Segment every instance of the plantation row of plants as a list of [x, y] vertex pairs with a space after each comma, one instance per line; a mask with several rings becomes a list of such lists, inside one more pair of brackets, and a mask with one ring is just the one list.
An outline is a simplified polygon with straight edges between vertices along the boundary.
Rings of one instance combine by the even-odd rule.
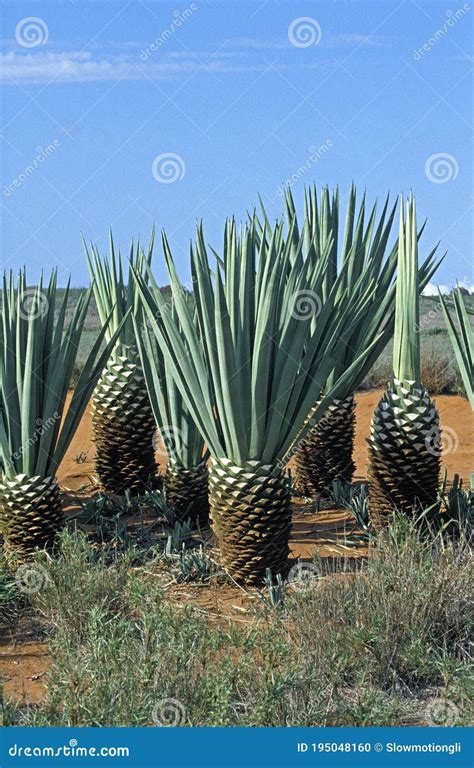
[[[111, 494], [139, 493], [155, 484], [156, 472], [154, 435], [157, 427], [168, 456], [164, 485], [167, 500], [178, 519], [203, 528], [210, 518], [224, 568], [240, 584], [260, 584], [268, 573], [287, 575], [292, 492], [322, 496], [337, 482], [352, 482], [355, 413], [354, 392], [393, 336], [393, 375], [373, 417], [369, 446], [369, 510], [373, 529], [384, 529], [395, 511], [413, 517], [423, 508], [436, 521], [440, 467], [440, 427], [438, 413], [420, 377], [419, 295], [441, 262], [434, 247], [420, 265], [417, 250], [424, 226], [417, 228], [415, 199], [400, 200], [398, 237], [389, 245], [397, 214], [397, 202], [368, 209], [351, 188], [344, 226], [340, 226], [339, 192], [307, 190], [303, 214], [299, 219], [291, 193], [287, 192], [283, 218], [272, 223], [263, 207], [238, 228], [234, 219], [226, 221], [222, 251], [210, 249], [200, 224], [190, 250], [191, 293], [179, 279], [166, 234], [161, 243], [172, 293], [163, 295], [152, 273], [153, 233], [147, 248], [132, 247], [127, 266], [111, 240], [109, 258], [102, 257], [95, 246], [85, 247], [92, 282], [67, 319], [69, 288], [59, 301], [55, 272], [47, 285], [28, 287], [25, 273], [4, 275], [0, 340], [0, 515], [5, 547], [25, 559], [38, 548], [51, 547], [63, 523], [63, 510], [56, 474], [91, 397], [97, 473], [102, 487]], [[439, 297], [466, 392], [473, 408], [472, 368], [473, 340], [468, 313], [459, 290], [453, 303]], [[93, 293], [102, 326], [67, 405], [68, 393], [88, 306]], [[287, 463], [294, 456], [295, 476], [289, 479]]]

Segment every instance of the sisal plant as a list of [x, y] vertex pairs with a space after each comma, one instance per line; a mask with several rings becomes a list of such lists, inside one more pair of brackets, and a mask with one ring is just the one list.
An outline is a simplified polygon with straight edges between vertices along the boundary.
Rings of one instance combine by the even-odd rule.
[[[364, 314], [359, 316], [359, 322], [353, 326], [351, 335], [338, 362], [338, 368], [331, 375], [338, 377], [359, 352], [361, 341], [371, 323], [374, 330], [384, 328], [385, 332], [377, 349], [373, 349], [373, 357], [377, 357], [390, 335], [390, 325], [388, 321], [393, 300], [393, 281], [396, 265], [393, 252], [385, 262], [388, 241], [394, 219], [396, 204], [389, 210], [388, 195], [378, 220], [375, 203], [366, 221], [366, 204], [365, 193], [358, 207], [355, 185], [350, 191], [342, 242], [339, 231], [340, 210], [339, 189], [331, 193], [328, 188], [324, 188], [319, 199], [316, 187], [311, 188], [305, 195], [304, 217], [307, 222], [309, 236], [315, 244], [312, 253], [316, 259], [328, 238], [332, 237], [332, 246], [328, 262], [328, 268], [323, 286], [323, 299], [335, 282], [338, 272], [342, 271], [344, 278], [339, 288], [338, 301], [344, 296], [355, 297], [366, 291], [370, 298]], [[350, 484], [355, 468], [353, 457], [355, 430], [355, 405], [354, 390], [347, 390], [330, 402], [325, 413], [316, 426], [310, 430], [295, 455], [295, 480], [299, 492], [307, 496], [324, 495], [330, 491], [335, 480]], [[289, 192], [286, 201], [288, 214], [292, 219], [296, 214], [293, 200]], [[331, 388], [330, 379], [324, 388]]]
[[371, 523], [376, 530], [388, 524], [395, 510], [411, 516], [433, 507], [437, 500], [440, 465], [441, 432], [438, 413], [421, 381], [420, 366], [418, 243], [415, 199], [411, 198], [406, 205], [406, 215], [402, 199], [400, 217], [393, 357], [393, 376], [373, 415], [369, 445], [369, 506]]
[[143, 274], [152, 257], [154, 233], [152, 233], [146, 254], [138, 244], [130, 248], [128, 280], [124, 276], [121, 253], [116, 254], [111, 233], [109, 258], [102, 258], [96, 246], [91, 245], [90, 250], [84, 245], [98, 312], [101, 323], [110, 315], [112, 319], [107, 332], [108, 339], [121, 325], [121, 330], [114, 348], [99, 380], [92, 399], [92, 414], [93, 438], [96, 448], [95, 469], [101, 484], [108, 493], [121, 494], [128, 490], [134, 493], [141, 493], [153, 484], [157, 468], [155, 460], [154, 442], [155, 424], [136, 344], [132, 319], [139, 309], [135, 282], [132, 277], [132, 270], [136, 269]]
[[474, 410], [474, 385], [473, 381], [474, 375], [474, 333], [466, 306], [463, 299], [461, 291], [458, 287], [453, 294], [453, 299], [456, 321], [455, 323], [449, 311], [448, 303], [440, 293], [439, 296], [448, 332], [464, 386], [468, 398], [472, 409]]
[[[343, 278], [337, 277], [318, 314], [301, 310], [308, 297], [320, 295], [331, 241], [329, 237], [318, 268], [302, 255], [304, 232], [294, 247], [291, 236], [285, 239], [281, 221], [267, 236], [266, 225], [260, 233], [255, 217], [239, 230], [233, 220], [226, 222], [222, 255], [214, 259], [205, 241], [202, 225], [198, 229], [196, 242], [191, 249], [191, 265], [197, 326], [168, 247], [165, 252], [173, 298], [173, 312], [167, 305], [159, 289], [137, 276], [145, 314], [185, 403], [210, 452], [210, 515], [224, 566], [237, 583], [262, 583], [267, 569], [283, 575], [287, 571], [291, 522], [290, 487], [284, 470], [286, 455], [303, 426], [308, 413], [332, 373], [355, 318], [363, 311], [365, 298], [335, 302]], [[343, 389], [354, 387], [372, 345], [378, 343], [378, 336], [366, 347], [361, 343], [361, 354], [333, 383], [312, 414], [314, 423]]]
[[[173, 510], [178, 521], [190, 520], [193, 527], [205, 527], [209, 522], [208, 453], [205, 449], [204, 441], [171, 374], [170, 368], [145, 317], [134, 317], [135, 335], [148, 392], [158, 431], [168, 458], [164, 482], [166, 500]], [[170, 309], [179, 329], [179, 323], [175, 312], [171, 305]], [[163, 235], [163, 245], [165, 252], [170, 249]], [[183, 345], [187, 345], [187, 339], [180, 329]], [[160, 290], [150, 273], [155, 292]]]
[[110, 318], [104, 318], [104, 325], [85, 363], [67, 407], [66, 402], [92, 289], [81, 294], [68, 321], [69, 286], [65, 291], [62, 300], [57, 299], [57, 273], [53, 272], [48, 284], [44, 287], [42, 278], [36, 288], [27, 287], [25, 271], [19, 274], [16, 287], [13, 272], [3, 277], [0, 348], [0, 525], [7, 548], [21, 557], [28, 557], [35, 549], [51, 545], [63, 521], [62, 504], [56, 473], [79, 424], [101, 371], [115, 341], [120, 328], [110, 338], [101, 352]]
[[[319, 265], [328, 240], [331, 241], [320, 300], [323, 302], [339, 277], [339, 284], [335, 302], [356, 301], [364, 297], [364, 311], [354, 317], [351, 333], [337, 358], [337, 366], [325, 386], [326, 391], [360, 353], [361, 344], [379, 334], [379, 343], [372, 348], [364, 370], [369, 370], [393, 334], [397, 259], [397, 244], [388, 245], [395, 215], [397, 203], [390, 207], [388, 194], [379, 215], [377, 202], [367, 211], [365, 192], [358, 204], [356, 186], [352, 185], [349, 194], [344, 226], [340, 226], [341, 212], [339, 189], [331, 191], [325, 186], [319, 195], [315, 185], [305, 192], [303, 221], [305, 225], [304, 257], [312, 261], [315, 269]], [[330, 493], [335, 480], [350, 484], [355, 467], [353, 457], [356, 418], [354, 390], [348, 388], [330, 402], [324, 414], [308, 432], [305, 439], [295, 444], [295, 486], [301, 494], [312, 497]], [[297, 244], [299, 236], [296, 207], [290, 189], [285, 194], [286, 220], [288, 231], [295, 222], [292, 232], [293, 243]], [[420, 268], [420, 291], [429, 280], [437, 267], [434, 248]], [[268, 216], [263, 212], [268, 227]]]

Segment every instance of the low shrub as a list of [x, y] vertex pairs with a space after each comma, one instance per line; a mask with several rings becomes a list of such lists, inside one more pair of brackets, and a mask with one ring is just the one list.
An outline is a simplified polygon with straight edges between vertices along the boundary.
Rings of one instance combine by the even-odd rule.
[[[457, 364], [453, 353], [450, 347], [449, 340], [445, 329], [433, 329], [433, 331], [424, 335], [422, 339], [421, 354], [421, 381], [431, 395], [448, 394], [459, 394], [465, 397], [465, 391]], [[361, 384], [361, 390], [376, 389], [385, 389], [388, 381], [392, 376], [391, 345], [389, 345], [372, 367]]]
[[446, 542], [440, 537], [421, 538], [406, 521], [396, 521], [390, 531], [374, 541], [372, 554], [359, 570], [334, 574], [285, 589], [276, 611], [269, 600], [258, 601], [244, 622], [213, 621], [196, 608], [179, 606], [168, 600], [155, 562], [135, 567], [133, 551], [112, 561], [79, 534], [63, 533], [58, 554], [53, 559], [42, 556], [38, 562], [47, 572], [44, 588], [30, 598], [49, 631], [52, 658], [46, 700], [36, 708], [5, 707], [5, 724], [81, 726], [134, 725], [250, 726], [375, 725], [430, 722], [433, 701], [448, 701], [449, 724], [467, 723], [473, 683], [469, 641], [473, 628], [472, 593], [473, 563], [466, 543]]

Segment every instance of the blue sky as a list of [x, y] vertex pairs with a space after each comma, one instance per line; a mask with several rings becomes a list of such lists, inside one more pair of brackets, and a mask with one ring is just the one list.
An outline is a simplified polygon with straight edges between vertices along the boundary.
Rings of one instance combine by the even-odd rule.
[[[339, 185], [345, 202], [351, 180], [367, 190], [369, 199], [414, 190], [420, 215], [429, 219], [421, 253], [439, 238], [448, 255], [436, 282], [472, 281], [472, 151], [470, 123], [472, 98], [472, 4], [460, 2], [313, 2], [184, 0], [180, 3], [134, 0], [127, 2], [48, 2], [2, 3], [2, 266], [17, 269], [26, 263], [31, 282], [42, 268], [58, 265], [62, 285], [70, 272], [74, 286], [87, 281], [80, 234], [106, 248], [108, 227], [112, 225], [116, 241], [126, 248], [132, 237], [147, 239], [152, 223], [167, 230], [181, 273], [186, 280], [188, 244], [197, 220], [203, 218], [209, 242], [219, 245], [226, 215], [242, 218], [260, 193], [272, 217], [282, 212], [281, 185], [289, 179], [298, 202], [307, 183]], [[159, 280], [165, 279], [160, 251], [154, 261]]]

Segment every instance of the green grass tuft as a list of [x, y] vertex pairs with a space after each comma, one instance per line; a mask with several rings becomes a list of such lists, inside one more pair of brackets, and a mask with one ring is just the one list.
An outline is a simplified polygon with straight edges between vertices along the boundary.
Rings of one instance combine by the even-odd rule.
[[52, 661], [46, 700], [36, 707], [5, 706], [4, 722], [25, 725], [97, 726], [150, 725], [171, 717], [179, 725], [246, 726], [379, 725], [429, 722], [433, 702], [449, 700], [450, 724], [467, 724], [474, 679], [469, 642], [473, 629], [472, 591], [473, 561], [466, 543], [442, 541], [441, 537], [421, 538], [406, 521], [397, 521], [390, 531], [376, 541], [371, 557], [355, 572], [338, 573], [312, 581], [307, 589], [285, 588], [283, 603], [276, 612], [264, 601], [256, 601], [248, 621], [218, 624], [200, 610], [170, 603], [153, 560], [137, 567], [133, 548], [113, 560], [82, 535], [63, 532], [56, 557], [39, 556], [48, 576], [44, 588], [29, 597], [50, 638]]

